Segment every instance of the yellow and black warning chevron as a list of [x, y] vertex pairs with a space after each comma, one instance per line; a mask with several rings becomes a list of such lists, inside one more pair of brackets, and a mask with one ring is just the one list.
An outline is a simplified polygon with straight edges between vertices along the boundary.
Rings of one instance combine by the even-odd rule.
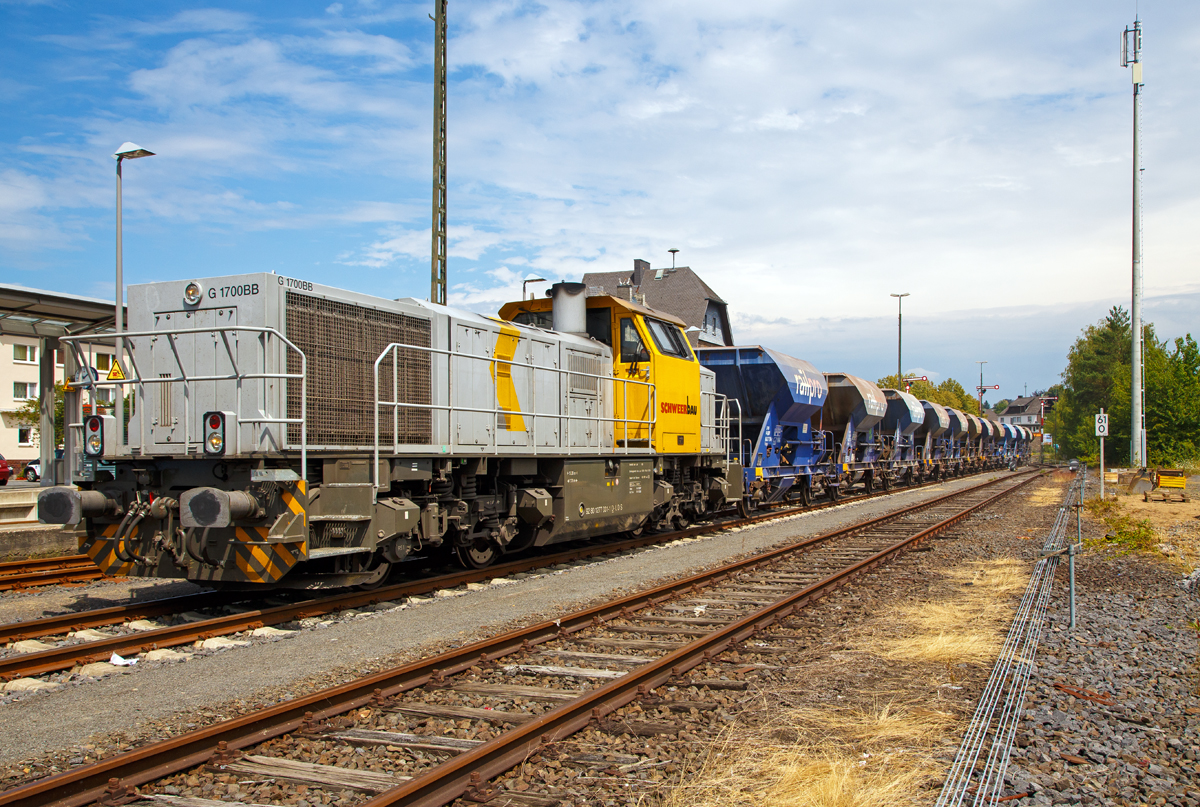
[[298, 480], [295, 484], [295, 493], [288, 489], [281, 490], [281, 498], [285, 505], [294, 513], [303, 515], [305, 527], [307, 528], [307, 506], [306, 483], [304, 480]]
[[249, 582], [260, 583], [277, 583], [297, 562], [306, 558], [305, 542], [279, 543], [268, 543], [266, 539], [269, 531], [266, 527], [235, 528], [236, 541], [231, 546], [236, 566]]
[[129, 574], [134, 564], [130, 562], [122, 562], [116, 553], [116, 544], [115, 537], [120, 524], [113, 523], [104, 527], [100, 534], [93, 539], [81, 539], [80, 549], [87, 554], [104, 574], [110, 576], [120, 576]]

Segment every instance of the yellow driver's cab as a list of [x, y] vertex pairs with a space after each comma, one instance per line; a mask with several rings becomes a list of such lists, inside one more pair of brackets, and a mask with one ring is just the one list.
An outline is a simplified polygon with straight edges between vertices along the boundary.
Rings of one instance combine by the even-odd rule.
[[[701, 448], [701, 419], [700, 364], [684, 333], [684, 322], [673, 316], [612, 296], [586, 297], [586, 328], [588, 336], [609, 346], [613, 356], [615, 438], [617, 446], [650, 447], [657, 453], [699, 453]], [[552, 330], [552, 300], [544, 298], [506, 303], [499, 311], [500, 319]]]

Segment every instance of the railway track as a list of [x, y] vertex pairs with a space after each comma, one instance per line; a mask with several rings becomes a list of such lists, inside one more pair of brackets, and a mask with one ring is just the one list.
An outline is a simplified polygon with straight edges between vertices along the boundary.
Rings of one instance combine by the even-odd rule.
[[85, 554], [52, 558], [15, 561], [0, 563], [0, 592], [40, 586], [87, 582], [105, 576]]
[[[808, 604], [869, 569], [943, 531], [1037, 477], [1031, 472], [990, 481], [697, 575], [367, 677], [33, 782], [0, 794], [0, 805], [75, 807], [99, 800], [115, 805], [137, 797], [136, 786], [152, 792], [170, 782], [232, 774], [239, 780], [360, 793], [370, 807], [389, 805], [443, 805], [461, 797], [484, 802], [495, 794], [488, 781], [533, 755], [555, 755], [555, 743], [587, 726], [622, 732], [629, 724], [609, 726], [610, 715], [636, 700], [660, 704], [664, 710], [698, 708], [697, 704], [674, 700], [669, 683], [679, 692], [739, 687], [735, 674], [776, 664], [788, 656], [787, 620]], [[390, 769], [375, 772], [299, 760], [344, 746], [386, 753]], [[458, 736], [463, 721], [488, 728], [469, 740]], [[483, 708], [463, 704], [465, 697], [489, 700]], [[238, 797], [255, 802], [252, 792]], [[552, 792], [541, 803], [554, 803]]]
[[[0, 645], [50, 637], [72, 638], [71, 643], [46, 649], [0, 657], [0, 682], [44, 675], [95, 662], [107, 661], [114, 653], [127, 658], [147, 651], [183, 646], [199, 640], [239, 633], [433, 592], [566, 563], [633, 550], [686, 537], [697, 536], [891, 494], [881, 491], [803, 507], [776, 506], [743, 518], [706, 523], [680, 531], [587, 545], [554, 554], [528, 557], [478, 570], [456, 571], [364, 591], [352, 591], [268, 607], [237, 607], [254, 596], [245, 592], [202, 592], [183, 596], [46, 617], [0, 626]], [[236, 611], [198, 620], [195, 612], [232, 607]], [[96, 636], [95, 629], [129, 625], [116, 634]], [[183, 613], [189, 617], [172, 625], [152, 621], [176, 618]], [[94, 631], [81, 637], [71, 637], [82, 631]], [[939, 484], [932, 481], [909, 489]], [[77, 556], [91, 564], [88, 556]]]

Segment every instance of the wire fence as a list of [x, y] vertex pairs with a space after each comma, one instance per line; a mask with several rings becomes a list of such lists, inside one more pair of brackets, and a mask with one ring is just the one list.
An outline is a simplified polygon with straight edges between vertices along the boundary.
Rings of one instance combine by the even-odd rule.
[[937, 807], [958, 807], [969, 800], [973, 807], [996, 803], [1001, 794], [1016, 731], [1020, 721], [1024, 699], [1046, 615], [1056, 570], [1064, 552], [1070, 550], [1069, 523], [1072, 507], [1082, 503], [1087, 469], [1083, 466], [1068, 489], [1005, 640], [1004, 644], [936, 802]]

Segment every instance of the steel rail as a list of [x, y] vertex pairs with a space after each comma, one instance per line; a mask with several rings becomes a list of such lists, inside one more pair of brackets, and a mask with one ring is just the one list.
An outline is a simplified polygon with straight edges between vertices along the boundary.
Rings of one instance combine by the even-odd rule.
[[41, 586], [88, 582], [105, 577], [104, 573], [89, 559], [87, 563], [60, 568], [10, 574], [0, 577], [0, 592]]
[[[857, 573], [872, 568], [905, 549], [952, 526], [980, 508], [986, 507], [1027, 483], [1030, 479], [1004, 490], [808, 586], [688, 644], [605, 685], [583, 693], [579, 698], [561, 705], [478, 746], [448, 760], [402, 784], [363, 803], [360, 807], [439, 807], [471, 792], [487, 795], [480, 783], [512, 768], [546, 744], [563, 739], [668, 682], [795, 613], [798, 608], [840, 586]], [[571, 626], [565, 633], [574, 633], [581, 627]]]
[[[491, 662], [530, 647], [649, 606], [653, 606], [740, 571], [753, 569], [778, 557], [872, 527], [1015, 478], [993, 480], [783, 547], [562, 617], [522, 628], [299, 698], [66, 771], [0, 793], [0, 806], [43, 807], [81, 807], [108, 795], [113, 798], [129, 792], [131, 788], [207, 762], [217, 755], [249, 747], [388, 697], [443, 679], [445, 675], [462, 672], [477, 664]], [[1031, 477], [1006, 491], [1009, 492], [1035, 479]], [[941, 523], [964, 517], [971, 509]]]
[[82, 553], [75, 555], [13, 561], [0, 562], [0, 577], [11, 575], [36, 571], [51, 570], [92, 562], [90, 558]]
[[[84, 664], [109, 659], [113, 653], [126, 656], [151, 650], [180, 646], [202, 639], [231, 634], [400, 598], [414, 596], [573, 561], [616, 553], [746, 525], [754, 524], [891, 494], [878, 492], [806, 507], [773, 509], [747, 518], [703, 524], [680, 531], [650, 535], [604, 544], [593, 544], [550, 555], [533, 556], [477, 570], [468, 570], [374, 589], [367, 592], [353, 591], [271, 608], [246, 610], [237, 614], [106, 638], [0, 659], [0, 681], [47, 674]], [[228, 604], [247, 597], [243, 592], [208, 592], [130, 606], [122, 606], [0, 625], [0, 642], [43, 637], [74, 630], [101, 627], [199, 608]]]
[[196, 593], [129, 604], [42, 617], [30, 620], [0, 625], [0, 644], [88, 629], [116, 625], [129, 621], [179, 613], [184, 611], [230, 604], [254, 594], [246, 592], [205, 591]]

